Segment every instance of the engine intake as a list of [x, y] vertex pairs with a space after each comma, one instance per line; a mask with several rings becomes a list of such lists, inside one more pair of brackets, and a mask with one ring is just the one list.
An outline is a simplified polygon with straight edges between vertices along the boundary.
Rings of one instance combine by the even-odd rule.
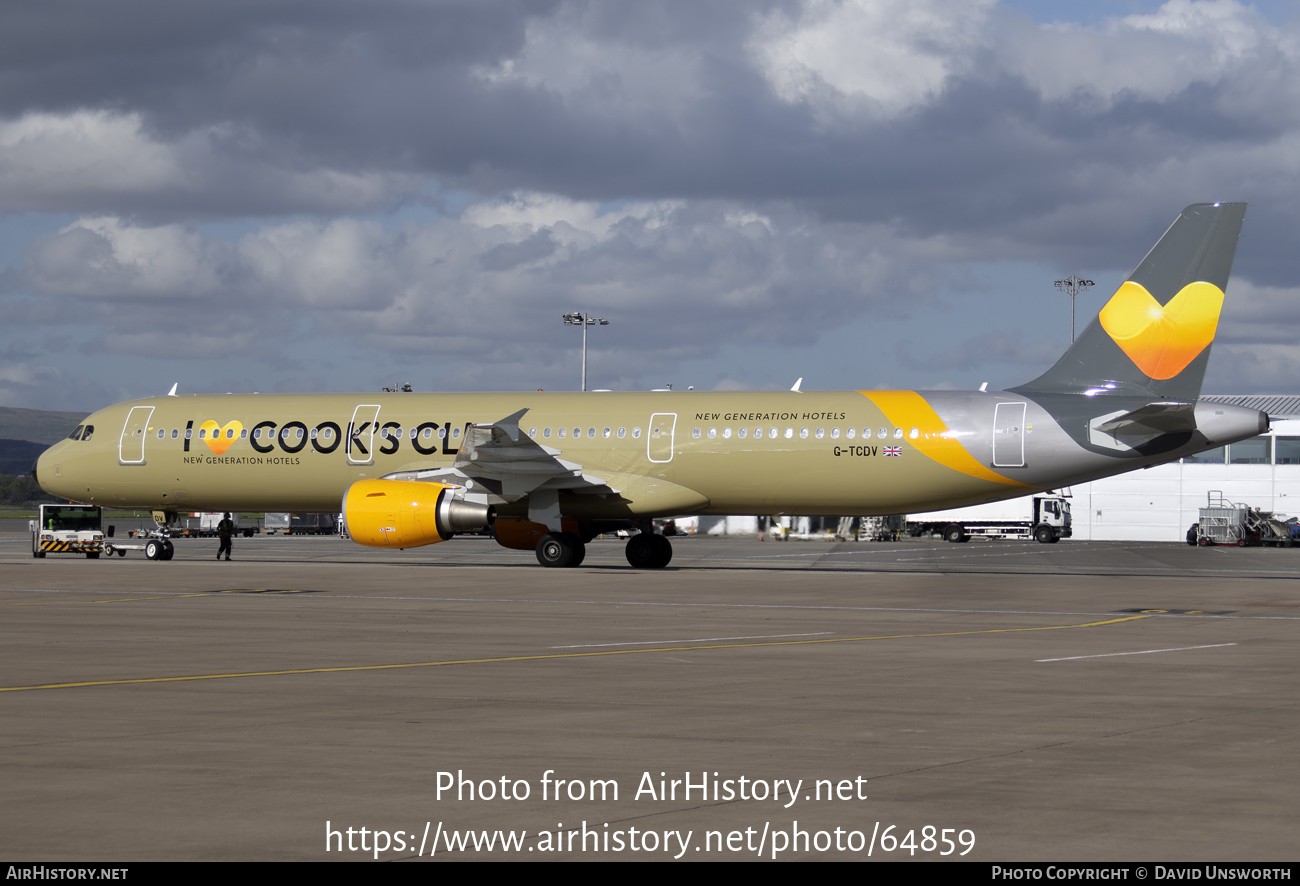
[[354, 541], [365, 546], [388, 548], [408, 548], [437, 543], [451, 538], [455, 533], [480, 529], [489, 525], [493, 516], [491, 506], [464, 501], [456, 496], [454, 487], [438, 483], [374, 479], [358, 481], [350, 486], [344, 496], [342, 509], [348, 532]]

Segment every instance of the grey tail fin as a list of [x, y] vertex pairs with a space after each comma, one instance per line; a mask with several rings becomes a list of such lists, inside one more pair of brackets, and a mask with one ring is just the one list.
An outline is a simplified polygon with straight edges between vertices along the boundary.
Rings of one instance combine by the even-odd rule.
[[1013, 390], [1026, 393], [1099, 393], [1103, 391], [1167, 400], [1196, 400], [1199, 396], [1246, 208], [1245, 202], [1188, 205], [1176, 220], [1057, 363], [1040, 377]]

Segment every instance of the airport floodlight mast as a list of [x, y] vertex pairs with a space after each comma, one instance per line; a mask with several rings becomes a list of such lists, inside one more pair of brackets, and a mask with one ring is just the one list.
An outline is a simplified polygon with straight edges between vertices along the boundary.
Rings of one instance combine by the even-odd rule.
[[581, 312], [563, 313], [563, 320], [566, 325], [575, 326], [581, 326], [583, 331], [581, 390], [585, 392], [587, 388], [587, 327], [593, 325], [608, 325], [608, 319], [593, 317]]
[[1075, 297], [1078, 293], [1083, 292], [1095, 285], [1094, 281], [1082, 279], [1072, 274], [1069, 278], [1055, 281], [1055, 286], [1058, 290], [1068, 293], [1071, 297], [1071, 344], [1075, 339]]

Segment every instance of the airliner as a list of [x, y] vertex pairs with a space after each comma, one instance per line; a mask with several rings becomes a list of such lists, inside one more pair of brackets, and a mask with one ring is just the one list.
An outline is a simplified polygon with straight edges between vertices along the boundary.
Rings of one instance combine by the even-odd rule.
[[1260, 411], [1198, 401], [1246, 208], [1244, 202], [1188, 205], [1057, 363], [1036, 379], [1003, 391], [982, 391], [429, 393], [162, 396], [117, 404], [96, 412], [37, 460], [36, 479], [51, 494], [96, 506], [150, 509], [163, 532], [179, 511], [342, 511], [352, 541], [371, 547], [404, 549], [442, 542], [459, 533], [486, 529], [506, 548], [533, 550], [543, 567], [576, 567], [583, 561], [586, 543], [598, 534], [630, 528], [626, 559], [637, 569], [663, 568], [672, 557], [671, 542], [653, 531], [653, 518], [695, 514], [881, 515], [928, 511], [1023, 496], [1158, 464], [1264, 433], [1270, 420]]

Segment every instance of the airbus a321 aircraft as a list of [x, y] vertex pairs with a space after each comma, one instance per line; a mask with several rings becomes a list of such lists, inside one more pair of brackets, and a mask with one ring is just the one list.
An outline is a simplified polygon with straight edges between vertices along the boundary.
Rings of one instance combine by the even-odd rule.
[[51, 494], [94, 505], [151, 509], [161, 525], [183, 511], [342, 511], [352, 540], [366, 546], [402, 549], [442, 542], [455, 533], [491, 527], [499, 544], [534, 551], [544, 567], [578, 566], [591, 537], [620, 528], [640, 529], [627, 543], [626, 558], [636, 568], [661, 568], [671, 560], [670, 542], [652, 531], [652, 517], [691, 514], [887, 515], [990, 502], [1127, 472], [1260, 434], [1269, 428], [1264, 412], [1197, 402], [1245, 210], [1244, 202], [1188, 206], [1059, 361], [1035, 381], [1003, 391], [722, 392], [225, 395], [166, 396], [123, 403], [99, 411], [40, 457], [35, 475]]

